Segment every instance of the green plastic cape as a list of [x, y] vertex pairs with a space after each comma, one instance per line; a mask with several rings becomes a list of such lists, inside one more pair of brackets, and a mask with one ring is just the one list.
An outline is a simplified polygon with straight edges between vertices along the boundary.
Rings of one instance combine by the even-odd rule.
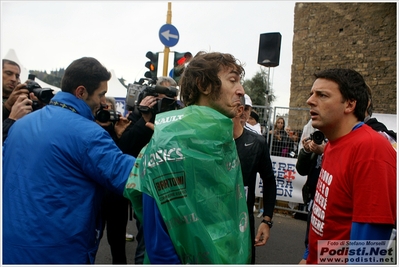
[[142, 193], [146, 193], [155, 199], [179, 258], [185, 264], [249, 264], [251, 257], [251, 245], [248, 212], [246, 203], [241, 170], [234, 140], [232, 134], [232, 120], [211, 108], [202, 106], [190, 106], [183, 109], [157, 114], [155, 122], [155, 130], [152, 138], [146, 147], [142, 149], [133, 168], [124, 192], [124, 196], [131, 200], [134, 209], [138, 218], [142, 223]]

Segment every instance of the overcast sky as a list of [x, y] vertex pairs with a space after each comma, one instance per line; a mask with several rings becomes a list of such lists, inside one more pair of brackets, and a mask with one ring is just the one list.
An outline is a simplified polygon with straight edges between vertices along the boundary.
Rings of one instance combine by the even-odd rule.
[[[14, 49], [18, 58], [26, 69], [48, 71], [65, 68], [74, 60], [84, 56], [96, 57], [108, 70], [114, 70], [118, 78], [122, 77], [130, 84], [144, 76], [147, 51], [162, 52], [164, 47], [159, 38], [159, 30], [166, 22], [169, 1], [40, 1], [1, 1], [1, 54], [3, 59], [10, 49]], [[295, 2], [289, 1], [172, 1], [172, 24], [178, 29], [180, 38], [177, 44], [171, 47], [171, 51], [185, 52], [212, 51], [231, 53], [245, 65], [246, 79], [251, 79], [262, 67], [257, 62], [260, 33], [280, 32], [282, 36], [280, 65], [271, 69], [271, 82], [277, 99], [273, 106], [287, 107], [289, 102], [291, 71], [294, 10]]]

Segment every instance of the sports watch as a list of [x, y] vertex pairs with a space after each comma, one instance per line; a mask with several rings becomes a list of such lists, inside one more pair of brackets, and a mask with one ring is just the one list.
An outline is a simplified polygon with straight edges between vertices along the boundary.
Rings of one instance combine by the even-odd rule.
[[264, 219], [260, 222], [263, 223], [264, 223], [268, 225], [270, 229], [271, 227], [272, 229], [273, 223], [272, 221], [268, 221]]

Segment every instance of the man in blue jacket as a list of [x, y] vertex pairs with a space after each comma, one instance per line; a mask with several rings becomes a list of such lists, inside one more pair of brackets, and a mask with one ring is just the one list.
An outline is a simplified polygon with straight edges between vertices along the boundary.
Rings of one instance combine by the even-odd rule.
[[47, 106], [30, 114], [13, 123], [3, 147], [3, 264], [79, 264], [94, 263], [99, 241], [101, 225], [100, 209], [102, 196], [105, 188], [122, 195], [129, 174], [135, 161], [134, 157], [122, 153], [105, 130], [94, 121], [94, 114], [105, 101], [105, 96], [108, 87], [107, 83], [111, 77], [110, 72], [95, 59], [86, 57], [73, 61], [66, 70], [61, 85], [62, 91], [56, 94]]

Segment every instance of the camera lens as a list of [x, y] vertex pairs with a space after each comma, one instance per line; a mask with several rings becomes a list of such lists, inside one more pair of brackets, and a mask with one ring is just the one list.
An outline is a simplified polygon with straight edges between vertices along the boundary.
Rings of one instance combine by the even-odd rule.
[[106, 110], [102, 109], [101, 109], [97, 111], [95, 118], [100, 122], [104, 123], [109, 121], [110, 119], [110, 112]]
[[320, 131], [315, 131], [312, 136], [313, 141], [317, 144], [320, 145], [322, 144], [325, 138], [324, 134]]
[[33, 89], [34, 95], [42, 102], [46, 104], [48, 104], [53, 97], [54, 97], [53, 90], [48, 88], [35, 88], [37, 89]]

